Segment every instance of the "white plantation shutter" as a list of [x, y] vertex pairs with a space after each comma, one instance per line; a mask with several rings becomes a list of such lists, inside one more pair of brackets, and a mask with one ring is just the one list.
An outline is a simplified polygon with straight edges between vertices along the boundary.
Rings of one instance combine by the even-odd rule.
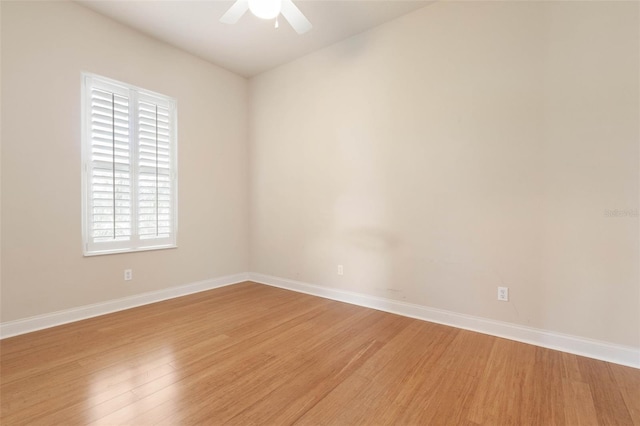
[[152, 100], [147, 101], [146, 97], [141, 97], [138, 103], [138, 233], [141, 239], [156, 239], [169, 238], [172, 231], [172, 204], [171, 131], [170, 109], [168, 105], [160, 105]]
[[97, 88], [92, 88], [90, 109], [91, 123], [91, 148], [90, 171], [91, 186], [90, 209], [90, 237], [93, 242], [129, 241], [131, 237], [131, 181], [129, 107], [129, 101], [127, 97]]
[[86, 74], [83, 80], [83, 156], [84, 162], [83, 185], [83, 230], [85, 255], [175, 247], [176, 237], [176, 136], [175, 102], [170, 98], [97, 76]]

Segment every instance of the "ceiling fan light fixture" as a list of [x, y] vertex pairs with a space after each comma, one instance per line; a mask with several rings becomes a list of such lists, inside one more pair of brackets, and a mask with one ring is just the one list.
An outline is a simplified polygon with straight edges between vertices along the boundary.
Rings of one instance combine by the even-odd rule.
[[[304, 34], [312, 28], [311, 24], [298, 8], [294, 5], [293, 0], [236, 0], [233, 4], [220, 19], [221, 22], [228, 24], [235, 24], [249, 10], [256, 16], [263, 19], [272, 19], [277, 17], [281, 14], [298, 34]], [[278, 23], [276, 19], [276, 28], [278, 27]]]
[[257, 17], [263, 19], [272, 19], [278, 16], [281, 12], [282, 0], [248, 0], [249, 10]]

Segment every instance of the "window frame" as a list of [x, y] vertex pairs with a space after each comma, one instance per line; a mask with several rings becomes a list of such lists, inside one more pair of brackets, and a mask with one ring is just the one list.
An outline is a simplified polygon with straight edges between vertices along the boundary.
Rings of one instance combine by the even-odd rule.
[[[82, 202], [82, 243], [84, 257], [111, 254], [177, 248], [178, 232], [178, 128], [177, 103], [174, 98], [135, 86], [88, 72], [81, 72], [81, 130]], [[91, 92], [93, 88], [100, 89], [129, 98], [129, 155], [130, 161], [131, 235], [128, 241], [96, 242], [91, 239], [92, 194], [90, 185], [92, 181]], [[138, 113], [140, 101], [153, 102], [160, 106], [167, 108], [169, 117], [170, 188], [171, 232], [169, 237], [164, 238], [142, 239], [138, 233], [138, 205], [140, 186], [138, 181], [139, 167], [139, 136]]]

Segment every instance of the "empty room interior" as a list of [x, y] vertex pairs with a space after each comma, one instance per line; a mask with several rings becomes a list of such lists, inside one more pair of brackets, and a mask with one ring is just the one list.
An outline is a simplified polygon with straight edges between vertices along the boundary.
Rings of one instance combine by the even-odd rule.
[[1, 81], [0, 422], [4, 425], [220, 425], [380, 425], [606, 425], [640, 425], [640, 3], [633, 1], [315, 1], [309, 0], [153, 1], [4, 1], [0, 2]]

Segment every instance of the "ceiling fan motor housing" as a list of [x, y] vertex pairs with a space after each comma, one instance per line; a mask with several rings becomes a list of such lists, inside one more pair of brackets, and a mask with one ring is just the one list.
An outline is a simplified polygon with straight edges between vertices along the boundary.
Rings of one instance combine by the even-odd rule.
[[263, 19], [272, 19], [276, 17], [280, 14], [282, 5], [282, 0], [249, 0], [248, 2], [250, 11], [257, 17]]

